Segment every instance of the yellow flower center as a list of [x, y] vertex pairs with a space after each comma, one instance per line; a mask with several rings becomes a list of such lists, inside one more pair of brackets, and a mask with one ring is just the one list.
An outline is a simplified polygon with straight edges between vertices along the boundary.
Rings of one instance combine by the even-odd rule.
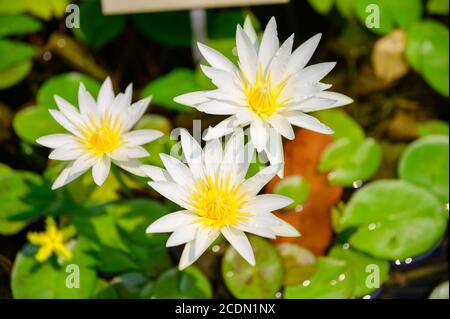
[[240, 191], [240, 185], [231, 185], [230, 177], [223, 179], [216, 175], [214, 176], [208, 176], [196, 184], [192, 193], [190, 204], [194, 207], [193, 211], [199, 216], [199, 221], [206, 227], [219, 228], [228, 225], [235, 225], [240, 221], [245, 220], [247, 213], [239, 211], [245, 202], [245, 193]]
[[87, 151], [93, 156], [99, 157], [105, 154], [109, 154], [120, 146], [123, 133], [122, 125], [117, 117], [113, 118], [110, 114], [106, 114], [101, 118], [99, 123], [91, 119], [91, 123], [85, 125], [81, 130], [83, 135], [82, 142]]
[[270, 117], [279, 107], [286, 103], [286, 101], [280, 101], [280, 96], [282, 91], [285, 86], [286, 81], [284, 81], [274, 87], [272, 86], [270, 78], [270, 72], [266, 77], [260, 66], [260, 70], [257, 74], [255, 83], [252, 85], [246, 78], [244, 81], [244, 89], [248, 104], [250, 109], [263, 119]]

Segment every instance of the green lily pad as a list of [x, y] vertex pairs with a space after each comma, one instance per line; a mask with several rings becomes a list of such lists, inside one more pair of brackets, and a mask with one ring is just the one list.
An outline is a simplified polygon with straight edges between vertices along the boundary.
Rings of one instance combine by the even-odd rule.
[[93, 295], [94, 300], [95, 299], [118, 299], [119, 297], [118, 293], [117, 292], [112, 285], [105, 280], [100, 278], [97, 278]]
[[36, 140], [40, 137], [51, 134], [62, 133], [66, 133], [65, 129], [56, 122], [50, 114], [48, 110], [44, 108], [34, 107], [29, 107], [22, 110], [17, 113], [13, 121], [13, 126], [14, 130], [19, 137], [23, 140], [33, 145], [37, 145]]
[[352, 297], [353, 289], [353, 283], [351, 275], [350, 277], [349, 263], [343, 260], [327, 257], [322, 257], [318, 259], [316, 272], [311, 278], [298, 285], [286, 287], [285, 292], [285, 299], [344, 299]]
[[368, 138], [361, 143], [352, 142], [349, 138], [343, 138], [334, 142], [327, 147], [322, 154], [319, 166], [319, 171], [324, 172], [331, 171], [328, 176], [329, 183], [333, 185], [350, 186], [357, 181], [364, 181], [370, 179], [377, 170], [381, 164], [382, 154], [380, 145], [373, 138]]
[[[345, 249], [340, 246], [334, 246], [327, 256], [346, 261], [351, 272], [353, 287], [352, 295], [356, 297], [361, 297], [369, 294], [379, 288], [376, 284], [380, 285], [388, 279], [389, 271], [389, 263], [384, 260], [374, 258], [357, 252], [350, 249]], [[376, 282], [372, 282], [370, 274], [376, 277]], [[375, 269], [376, 273], [372, 271]]]
[[21, 42], [4, 39], [0, 39], [0, 70], [4, 70], [9, 68], [21, 62], [27, 61], [33, 57], [37, 51], [35, 47], [29, 44]]
[[37, 101], [38, 105], [44, 108], [58, 108], [54, 99], [54, 95], [58, 95], [66, 100], [75, 106], [78, 106], [78, 92], [80, 81], [84, 84], [87, 90], [92, 94], [94, 98], [97, 97], [100, 87], [100, 83], [96, 80], [84, 74], [74, 72], [70, 72], [57, 75], [44, 82], [39, 89], [37, 96]]
[[285, 209], [295, 209], [299, 205], [304, 204], [308, 197], [311, 189], [310, 185], [302, 176], [296, 175], [291, 175], [293, 176], [288, 176], [278, 182], [274, 188], [274, 193], [286, 196], [293, 199], [293, 203], [285, 207]]
[[414, 70], [422, 74], [427, 83], [436, 91], [445, 96], [449, 97], [449, 63], [448, 59], [449, 53], [449, 34], [447, 26], [434, 20], [425, 20], [412, 24], [407, 30], [408, 37], [406, 51], [406, 57]]
[[[362, 24], [366, 26], [366, 21], [368, 17], [372, 21], [368, 15], [377, 15], [379, 18], [379, 25], [368, 29], [371, 31], [378, 34], [385, 34], [397, 27], [406, 27], [412, 23], [420, 19], [423, 13], [422, 2], [421, 0], [398, 0], [394, 1], [388, 0], [379, 0], [375, 2], [372, 0], [359, 0], [354, 2], [354, 7], [356, 15]], [[374, 11], [374, 5], [376, 5], [376, 11]]]
[[22, 81], [28, 75], [31, 70], [32, 66], [32, 60], [26, 60], [13, 65], [7, 68], [0, 71], [0, 89], [8, 88]]
[[342, 138], [346, 138], [355, 143], [364, 141], [365, 136], [364, 132], [361, 127], [355, 120], [342, 110], [333, 109], [316, 112], [314, 114], [319, 120], [328, 126], [334, 131], [333, 137], [336, 141]]
[[296, 244], [288, 243], [287, 242], [276, 245], [276, 247], [283, 260], [284, 271], [284, 275], [283, 286], [290, 286], [299, 284], [306, 280], [312, 276], [316, 269], [316, 258], [314, 254], [307, 249]]
[[182, 271], [173, 268], [166, 271], [157, 279], [153, 288], [152, 297], [155, 298], [168, 298], [172, 299], [185, 298], [212, 298], [212, 288], [208, 280], [200, 270], [194, 266], [191, 266]]
[[440, 284], [436, 287], [433, 290], [429, 297], [429, 299], [449, 299], [449, 281], [447, 281]]
[[[14, 298], [23, 299], [43, 299], [54, 298], [58, 299], [73, 298], [90, 298], [95, 288], [96, 281], [95, 262], [92, 258], [89, 253], [90, 246], [89, 241], [79, 238], [72, 250], [73, 254], [72, 259], [65, 264], [59, 264], [54, 256], [48, 262], [40, 263], [34, 259], [34, 247], [30, 245], [26, 245], [22, 251], [17, 255], [12, 272], [12, 281], [11, 285]], [[65, 267], [73, 264], [78, 266], [79, 274], [79, 288], [71, 287], [66, 285], [66, 280], [70, 279], [69, 275], [74, 275], [76, 273]]]
[[423, 187], [436, 195], [442, 203], [446, 204], [449, 200], [449, 143], [448, 136], [442, 135], [440, 136], [430, 136], [422, 138], [410, 144], [401, 156], [398, 168], [398, 174], [400, 178]]
[[427, 3], [427, 11], [432, 14], [440, 14], [444, 15], [449, 13], [449, 2], [446, 0], [429, 0]]
[[283, 264], [280, 256], [274, 246], [264, 239], [254, 236], [249, 236], [250, 242], [252, 246], [256, 260], [256, 265], [252, 266], [240, 256], [236, 250], [230, 246], [226, 251], [222, 261], [222, 273], [226, 286], [235, 297], [240, 299], [251, 298], [274, 298], [281, 286], [283, 281]]
[[4, 15], [0, 16], [0, 37], [3, 37], [11, 35], [21, 35], [30, 33], [38, 31], [42, 28], [42, 24], [39, 20], [27, 15], [21, 14], [19, 15]]
[[173, 70], [169, 73], [158, 78], [149, 83], [142, 91], [140, 95], [142, 99], [153, 94], [152, 104], [162, 106], [170, 109], [180, 111], [192, 111], [193, 108], [177, 103], [173, 100], [174, 97], [186, 93], [198, 90], [194, 72], [190, 69], [178, 68]]
[[125, 17], [122, 15], [105, 16], [102, 12], [100, 1], [85, 1], [80, 6], [80, 27], [72, 29], [76, 37], [93, 49], [98, 49], [110, 42], [122, 32], [125, 24]]
[[17, 14], [21, 13], [25, 11], [25, 8], [23, 2], [19, 0], [18, 1], [0, 0], [0, 14]]
[[351, 228], [357, 229], [349, 238], [349, 242], [353, 248], [379, 258], [392, 260], [403, 259], [416, 256], [433, 247], [442, 236], [446, 228], [448, 216], [444, 211], [442, 204], [428, 191], [403, 180], [380, 180], [372, 183], [360, 189], [352, 195], [339, 222], [339, 228], [343, 230]]
[[429, 121], [428, 121], [418, 125], [417, 129], [420, 136], [422, 137], [430, 135], [449, 135], [449, 123], [444, 121], [436, 120], [431, 120]]
[[66, 8], [69, 3], [69, 0], [42, 0], [38, 1], [30, 0], [21, 0], [26, 10], [32, 14], [44, 20], [49, 21], [53, 17], [60, 18], [64, 15]]
[[324, 15], [328, 14], [331, 10], [333, 8], [334, 0], [308, 0], [309, 4], [313, 7], [313, 9], [319, 13], [319, 14]]

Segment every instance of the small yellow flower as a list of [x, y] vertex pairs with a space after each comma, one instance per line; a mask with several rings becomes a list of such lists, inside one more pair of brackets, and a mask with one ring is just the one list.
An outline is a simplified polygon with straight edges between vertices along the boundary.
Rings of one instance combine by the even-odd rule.
[[46, 220], [46, 230], [43, 232], [30, 232], [26, 235], [28, 239], [32, 244], [40, 246], [40, 247], [35, 257], [37, 261], [42, 262], [46, 261], [54, 253], [59, 257], [65, 260], [69, 260], [72, 256], [71, 251], [65, 246], [65, 242], [69, 239], [74, 236], [75, 232], [75, 228], [71, 226], [60, 229], [57, 228], [54, 218], [48, 217]]

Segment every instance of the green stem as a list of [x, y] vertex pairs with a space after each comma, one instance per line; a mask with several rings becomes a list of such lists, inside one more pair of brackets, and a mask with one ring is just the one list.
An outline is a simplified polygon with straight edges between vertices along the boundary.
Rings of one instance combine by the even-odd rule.
[[133, 196], [133, 192], [132, 191], [128, 186], [125, 181], [122, 175], [122, 174], [116, 166], [112, 166], [111, 169], [114, 175], [121, 187], [121, 188], [126, 196], [128, 197], [132, 197]]

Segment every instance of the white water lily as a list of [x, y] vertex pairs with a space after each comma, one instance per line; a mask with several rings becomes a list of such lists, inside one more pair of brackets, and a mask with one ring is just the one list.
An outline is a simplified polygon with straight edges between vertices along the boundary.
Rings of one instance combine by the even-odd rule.
[[152, 97], [145, 98], [131, 105], [132, 93], [132, 84], [128, 86], [125, 92], [114, 96], [111, 80], [108, 78], [103, 82], [96, 102], [81, 82], [78, 93], [78, 109], [59, 96], [55, 95], [55, 100], [60, 110], [50, 109], [49, 111], [53, 117], [69, 133], [65, 134], [56, 134], [40, 137], [36, 142], [42, 145], [54, 149], [49, 155], [49, 159], [68, 161], [68, 163], [54, 182], [52, 189], [61, 187], [72, 181], [91, 168], [94, 182], [99, 186], [103, 184], [109, 174], [111, 162], [125, 170], [140, 176], [145, 176], [138, 158], [150, 155], [141, 145], [148, 143], [162, 136], [162, 132], [155, 130], [140, 130], [130, 131], [146, 110]]
[[264, 185], [274, 177], [279, 168], [277, 165], [268, 166], [249, 179], [244, 179], [255, 150], [251, 144], [244, 145], [244, 134], [242, 129], [237, 129], [229, 139], [224, 150], [219, 139], [213, 139], [207, 142], [203, 151], [197, 141], [185, 130], [181, 130], [181, 146], [188, 165], [175, 158], [165, 154], [160, 155], [166, 169], [145, 165], [143, 169], [153, 181], [149, 183], [152, 188], [184, 209], [164, 216], [153, 223], [147, 229], [147, 233], [173, 232], [167, 242], [167, 247], [185, 244], [179, 265], [179, 269], [184, 269], [197, 260], [221, 233], [246, 261], [254, 266], [255, 262], [253, 251], [245, 232], [251, 233], [268, 238], [279, 236], [299, 236], [297, 230], [271, 213], [290, 204], [292, 200], [284, 196], [272, 194], [257, 195]]
[[[202, 44], [198, 43], [199, 50], [210, 66], [201, 66], [204, 73], [218, 88], [214, 90], [193, 92], [176, 97], [175, 101], [195, 108], [208, 114], [231, 115], [208, 132], [204, 139], [209, 140], [229, 134], [237, 127], [244, 127], [250, 124], [250, 137], [258, 152], [265, 151], [271, 163], [284, 164], [281, 136], [294, 140], [295, 135], [292, 125], [327, 134], [334, 133], [331, 129], [312, 116], [304, 113], [350, 104], [353, 100], [343, 94], [325, 91], [332, 86], [320, 82], [335, 66], [334, 62], [322, 63], [306, 66], [318, 45], [321, 34], [315, 35], [292, 52], [294, 34], [292, 35], [279, 47], [276, 22], [274, 18], [269, 21], [260, 44], [249, 18], [247, 18], [243, 28], [237, 25], [236, 44], [239, 61], [238, 67], [216, 50]], [[282, 177], [283, 165], [278, 174]]]

